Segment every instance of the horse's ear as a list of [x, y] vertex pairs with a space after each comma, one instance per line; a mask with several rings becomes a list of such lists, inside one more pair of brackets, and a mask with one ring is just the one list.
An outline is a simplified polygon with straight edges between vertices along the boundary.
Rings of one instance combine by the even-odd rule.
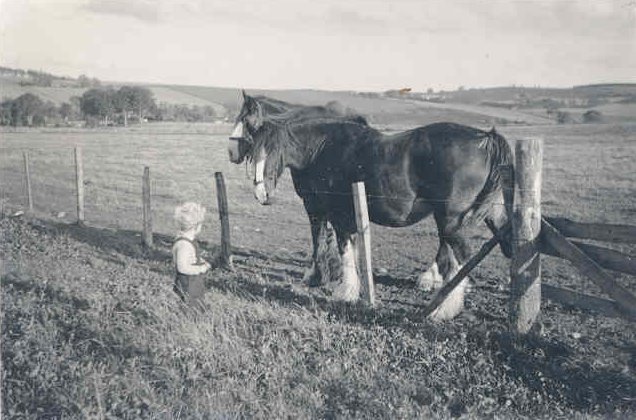
[[261, 104], [257, 101], [253, 101], [256, 106], [256, 115], [255, 128], [258, 129], [263, 123], [263, 113]]
[[244, 102], [248, 100], [248, 96], [245, 91], [244, 89], [241, 89], [243, 100]]

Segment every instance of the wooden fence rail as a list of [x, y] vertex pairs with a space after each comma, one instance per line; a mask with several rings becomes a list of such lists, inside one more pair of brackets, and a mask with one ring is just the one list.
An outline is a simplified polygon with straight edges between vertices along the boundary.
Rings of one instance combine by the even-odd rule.
[[554, 227], [543, 219], [542, 224], [542, 239], [557, 251], [560, 257], [568, 260], [579, 270], [582, 275], [587, 277], [600, 287], [602, 291], [614, 299], [621, 312], [629, 318], [636, 318], [636, 297], [628, 290], [619, 284], [608, 274], [592, 259], [568, 240]]
[[553, 300], [561, 304], [579, 309], [590, 310], [609, 317], [625, 317], [625, 313], [619, 308], [615, 301], [597, 297], [550, 285], [544, 283], [542, 286], [542, 294], [549, 299]]
[[545, 217], [545, 220], [558, 230], [563, 235], [566, 237], [601, 241], [627, 243], [636, 243], [636, 226], [612, 224], [586, 223], [576, 222], [566, 218]]
[[[596, 262], [600, 267], [611, 270], [627, 274], [636, 275], [636, 258], [615, 250], [577, 241], [568, 241], [574, 245], [590, 258]], [[548, 255], [557, 257], [561, 256], [558, 251], [548, 241], [542, 240], [541, 245], [541, 253]], [[559, 232], [561, 231], [555, 227]]]

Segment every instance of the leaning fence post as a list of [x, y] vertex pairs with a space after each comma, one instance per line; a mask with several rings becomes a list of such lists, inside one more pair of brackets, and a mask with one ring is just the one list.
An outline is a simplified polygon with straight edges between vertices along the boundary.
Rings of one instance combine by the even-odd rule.
[[150, 248], [153, 246], [152, 215], [151, 208], [150, 178], [150, 169], [146, 166], [144, 169], [142, 186], [143, 212], [143, 242], [145, 247]]
[[24, 170], [26, 183], [27, 201], [28, 209], [29, 213], [33, 213], [33, 205], [31, 185], [30, 174], [29, 155], [27, 151], [23, 152], [24, 162]]
[[82, 152], [80, 147], [75, 147], [74, 152], [75, 161], [76, 177], [77, 208], [77, 222], [80, 226], [83, 224], [85, 219], [84, 210], [84, 190], [83, 171]]
[[539, 138], [532, 138], [517, 141], [515, 153], [515, 179], [513, 229], [513, 254], [511, 262], [511, 293], [510, 310], [511, 328], [514, 332], [524, 334], [528, 333], [539, 315], [541, 300], [541, 282], [540, 245], [539, 241], [541, 226], [541, 194], [543, 141]]
[[359, 268], [362, 279], [362, 288], [363, 296], [372, 307], [375, 303], [375, 298], [371, 256], [371, 244], [370, 227], [364, 182], [357, 182], [352, 185], [354, 205], [358, 235], [358, 241], [357, 241], [359, 260], [356, 262]]
[[221, 222], [221, 242], [220, 263], [224, 266], [230, 268], [232, 267], [231, 245], [230, 234], [230, 228], [228, 206], [226, 189], [224, 179], [222, 172], [215, 172], [216, 187], [217, 193], [217, 200], [219, 213], [219, 217]]

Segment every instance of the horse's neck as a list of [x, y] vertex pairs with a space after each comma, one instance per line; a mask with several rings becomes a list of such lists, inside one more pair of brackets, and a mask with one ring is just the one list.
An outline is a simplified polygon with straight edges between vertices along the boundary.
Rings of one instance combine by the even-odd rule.
[[302, 170], [310, 166], [322, 153], [332, 153], [335, 146], [338, 150], [356, 150], [352, 155], [347, 157], [352, 163], [373, 161], [368, 154], [381, 153], [386, 146], [381, 133], [369, 127], [349, 122], [339, 121], [335, 124], [350, 124], [363, 132], [348, 132], [344, 134], [340, 131], [329, 130], [328, 125], [304, 125], [291, 130], [295, 141], [293, 147], [286, 148], [286, 158], [287, 166], [293, 169]]
[[302, 126], [290, 130], [288, 143], [284, 149], [286, 166], [298, 170], [302, 170], [309, 166], [322, 149], [327, 139], [323, 134], [311, 129], [307, 126]]

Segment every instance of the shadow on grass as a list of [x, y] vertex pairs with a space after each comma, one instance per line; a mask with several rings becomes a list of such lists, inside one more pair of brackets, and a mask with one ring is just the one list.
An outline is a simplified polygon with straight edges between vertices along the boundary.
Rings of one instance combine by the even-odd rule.
[[[284, 305], [301, 306], [308, 308], [319, 308], [340, 319], [363, 324], [397, 325], [407, 317], [414, 320], [420, 318], [425, 305], [419, 305], [392, 299], [389, 303], [410, 306], [414, 310], [398, 309], [393, 308], [389, 311], [369, 308], [364, 303], [352, 304], [328, 299], [329, 290], [320, 288], [328, 293], [323, 297], [315, 294], [300, 294], [293, 290], [288, 283], [271, 279], [266, 285], [249, 279], [244, 274], [240, 281], [232, 283], [211, 280], [210, 285], [217, 289], [231, 292], [234, 294], [248, 298], [253, 297], [269, 299]], [[169, 261], [172, 257], [170, 250], [173, 240], [169, 235], [154, 234], [155, 247], [147, 250], [142, 244], [140, 235], [138, 231], [104, 229], [90, 226], [37, 220], [31, 223], [34, 229], [42, 231], [53, 236], [67, 235], [76, 240], [90, 245], [110, 254], [119, 254], [127, 257], [159, 262]], [[412, 280], [400, 279], [385, 275], [375, 275], [376, 283], [392, 287], [413, 287]], [[201, 240], [201, 248], [213, 254], [218, 248]], [[261, 259], [268, 257], [254, 250], [251, 255]], [[165, 271], [166, 275], [172, 274]]]
[[529, 389], [541, 392], [562, 402], [574, 409], [606, 415], [615, 414], [616, 410], [623, 411], [636, 409], [636, 380], [621, 371], [596, 368], [590, 364], [585, 356], [577, 356], [575, 349], [556, 339], [546, 339], [533, 335], [519, 337], [506, 332], [493, 335], [492, 341], [493, 352], [499, 355], [500, 362], [511, 368], [510, 375], [520, 378]]
[[130, 230], [117, 230], [93, 227], [92, 226], [72, 224], [38, 220], [31, 223], [34, 229], [42, 231], [53, 236], [67, 235], [76, 240], [88, 244], [108, 253], [115, 253], [134, 258], [142, 258], [155, 261], [164, 261], [172, 257], [166, 248], [165, 250], [166, 245], [171, 244], [172, 239], [166, 235], [154, 234], [153, 237], [158, 246], [148, 250], [144, 246], [139, 232]]
[[[360, 301], [353, 303], [330, 299], [330, 290], [324, 287], [311, 288], [299, 291], [294, 288], [296, 283], [272, 280], [260, 280], [255, 277], [246, 276], [241, 273], [235, 274], [229, 281], [227, 276], [217, 275], [213, 272], [207, 279], [207, 287], [248, 299], [263, 301], [267, 301], [291, 308], [301, 308], [310, 311], [320, 311], [328, 314], [330, 318], [341, 322], [366, 326], [382, 326], [388, 328], [397, 328], [407, 332], [416, 333], [429, 332], [436, 337], [444, 336], [453, 337], [457, 333], [443, 326], [431, 328], [435, 324], [425, 319], [424, 312], [426, 305], [409, 304], [405, 302], [400, 302], [400, 307], [396, 307], [386, 301], [378, 302], [375, 308], [369, 306], [366, 302]], [[395, 283], [404, 281], [396, 278]]]

